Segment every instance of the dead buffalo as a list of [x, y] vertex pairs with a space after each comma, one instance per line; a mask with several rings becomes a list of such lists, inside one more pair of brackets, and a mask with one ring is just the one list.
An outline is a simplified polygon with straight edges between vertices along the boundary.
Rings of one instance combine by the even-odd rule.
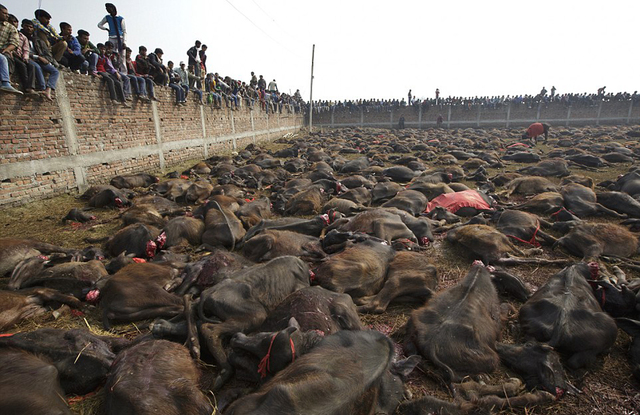
[[581, 222], [563, 237], [557, 240], [556, 245], [562, 247], [571, 254], [582, 258], [586, 261], [596, 261], [600, 255], [609, 255], [621, 257], [629, 257], [635, 255], [638, 251], [638, 238], [632, 233], [622, 226], [610, 223], [591, 223]]
[[561, 177], [569, 175], [570, 173], [567, 162], [561, 159], [547, 159], [549, 160], [544, 160], [538, 163], [534, 166], [529, 166], [520, 169], [516, 172], [530, 175], [539, 176], [549, 177], [550, 176]]
[[571, 183], [564, 186], [560, 189], [560, 192], [563, 197], [565, 207], [579, 217], [591, 216], [600, 213], [619, 218], [623, 217], [615, 211], [608, 208], [598, 203], [596, 195], [592, 189], [576, 183]]
[[15, 291], [0, 290], [0, 332], [4, 331], [17, 324], [24, 319], [33, 317], [48, 312], [44, 305], [49, 304], [57, 306], [61, 304], [66, 304], [74, 308], [80, 308], [81, 303], [76, 297], [68, 295], [62, 294], [55, 290], [47, 288], [31, 288], [23, 290]]
[[424, 211], [428, 201], [426, 196], [424, 196], [421, 192], [413, 190], [404, 190], [399, 192], [391, 199], [383, 204], [382, 207], [391, 207], [406, 211], [412, 215], [417, 215]]
[[553, 245], [557, 239], [540, 229], [542, 225], [549, 226], [551, 225], [545, 221], [541, 221], [536, 215], [529, 213], [516, 210], [508, 210], [495, 213], [492, 219], [495, 223], [496, 229], [513, 239], [534, 246], [539, 246], [541, 241], [547, 245]]
[[511, 253], [516, 253], [521, 256], [526, 254], [516, 247], [507, 236], [500, 232], [490, 226], [478, 224], [476, 225], [464, 225], [447, 232], [447, 241], [460, 244], [476, 256], [481, 258], [485, 264], [493, 264], [501, 261], [499, 260]]
[[154, 256], [158, 247], [160, 240], [159, 238], [161, 234], [159, 230], [153, 227], [138, 223], [126, 227], [120, 230], [105, 242], [104, 249], [111, 257], [116, 257], [122, 253], [129, 254], [135, 254], [136, 257], [145, 258], [150, 258]]
[[607, 208], [622, 214], [628, 215], [629, 217], [640, 218], [640, 202], [632, 197], [627, 193], [611, 191], [612, 192], [601, 192], [596, 194], [598, 203]]
[[148, 187], [155, 183], [159, 181], [158, 177], [149, 174], [143, 173], [129, 175], [117, 176], [111, 179], [110, 184], [115, 187], [119, 189], [125, 188], [130, 189], [141, 187]]
[[483, 265], [474, 265], [464, 279], [457, 285], [439, 293], [424, 307], [413, 312], [407, 325], [407, 334], [406, 351], [416, 351], [433, 363], [441, 372], [449, 382], [457, 382], [466, 376], [493, 372], [499, 364], [499, 357], [495, 349], [495, 344], [500, 339], [501, 325], [498, 295], [492, 282], [490, 274]]
[[173, 317], [183, 312], [183, 303], [181, 298], [166, 291], [164, 287], [176, 277], [177, 272], [171, 268], [150, 263], [134, 263], [123, 268], [106, 281], [103, 288], [97, 293], [90, 293], [89, 298], [99, 295], [103, 318], [103, 325], [106, 329], [110, 329], [110, 321], [128, 322], [161, 317]]
[[557, 186], [544, 177], [524, 176], [526, 177], [519, 177], [512, 180], [505, 185], [505, 196], [509, 197], [513, 194], [534, 195], [546, 192], [553, 192], [557, 191]]
[[566, 375], [558, 354], [552, 347], [546, 344], [533, 341], [521, 345], [517, 345], [501, 343], [496, 343], [496, 348], [501, 360], [506, 366], [520, 374], [523, 378], [528, 389], [542, 389], [554, 395], [559, 399], [565, 392], [569, 392], [573, 393], [577, 391], [566, 379]]
[[389, 265], [384, 286], [375, 296], [360, 298], [358, 312], [383, 313], [391, 302], [400, 301], [410, 301], [422, 305], [434, 294], [438, 281], [436, 268], [429, 262], [429, 258], [427, 254], [411, 251], [397, 252]]
[[368, 188], [364, 187], [357, 187], [355, 188], [351, 188], [347, 191], [343, 193], [338, 196], [339, 199], [343, 199], [351, 201], [357, 204], [366, 206], [370, 205], [372, 197], [371, 192]]
[[160, 413], [168, 415], [211, 415], [214, 410], [209, 400], [198, 388], [200, 377], [199, 370], [186, 349], [181, 345], [163, 340], [151, 340], [142, 342], [121, 352], [116, 359], [105, 386], [105, 414], [110, 415], [133, 414], [149, 414]]
[[310, 215], [319, 213], [322, 206], [325, 200], [325, 191], [320, 185], [314, 185], [295, 194], [286, 202], [285, 213], [289, 215]]
[[201, 329], [209, 350], [221, 370], [215, 388], [222, 386], [232, 375], [230, 366], [223, 348], [223, 339], [238, 332], [250, 332], [262, 324], [270, 312], [290, 294], [309, 285], [309, 267], [301, 260], [290, 255], [274, 259], [267, 263], [236, 272], [218, 284], [204, 291], [201, 295], [198, 311], [201, 320], [207, 322], [201, 325]]
[[325, 257], [320, 241], [317, 237], [310, 236], [290, 231], [283, 231], [271, 229], [267, 229], [247, 241], [243, 245], [243, 253], [249, 259], [255, 262], [264, 262], [281, 256], [290, 255], [299, 257], [306, 260], [312, 261], [321, 259]]
[[58, 379], [58, 371], [53, 365], [29, 353], [19, 350], [6, 349], [0, 351], [0, 365], [2, 369], [0, 377], [0, 413], [7, 414], [39, 414], [72, 415], [63, 397], [64, 393], [61, 388]]
[[567, 356], [567, 365], [573, 369], [589, 366], [594, 363], [597, 355], [607, 350], [614, 344], [617, 334], [617, 328], [613, 319], [601, 310], [587, 281], [591, 274], [589, 266], [584, 262], [568, 267], [550, 278], [520, 309], [519, 320], [525, 336], [548, 344]]
[[414, 177], [416, 173], [408, 167], [402, 166], [394, 166], [384, 169], [382, 172], [383, 176], [387, 177], [396, 182], [405, 183], [411, 181]]
[[62, 293], [74, 295], [77, 298], [83, 298], [83, 290], [84, 294], [100, 280], [108, 275], [107, 271], [102, 263], [97, 260], [92, 260], [88, 262], [68, 262], [45, 268], [43, 265], [49, 262], [45, 259], [37, 257], [30, 260], [41, 264], [37, 267], [28, 267], [26, 263], [24, 267], [17, 267], [12, 276], [8, 284], [8, 288], [13, 289], [25, 288], [38, 286], [55, 289]]
[[191, 217], [182, 216], [182, 217], [173, 218], [164, 226], [163, 230], [166, 235], [166, 241], [164, 246], [167, 248], [174, 246], [185, 246], [192, 245], [197, 246], [201, 244], [203, 234], [205, 230], [205, 225], [202, 220]]
[[545, 192], [535, 196], [524, 203], [512, 207], [510, 208], [515, 209], [543, 213], [547, 213], [547, 214], [556, 212], [564, 207], [564, 198], [560, 193], [554, 192]]
[[322, 214], [311, 219], [307, 219], [286, 217], [274, 219], [268, 219], [262, 220], [247, 231], [242, 241], [246, 241], [265, 229], [283, 230], [290, 231], [312, 236], [319, 237], [324, 229], [330, 224], [331, 220], [328, 214]]
[[261, 220], [271, 218], [271, 203], [269, 199], [263, 196], [263, 198], [252, 201], [241, 206], [236, 213], [236, 215], [241, 221], [246, 229], [248, 229], [258, 224]]
[[320, 331], [327, 335], [334, 333], [340, 330], [359, 330], [363, 328], [362, 324], [358, 316], [354, 302], [349, 295], [333, 292], [319, 286], [303, 288], [289, 295], [271, 312], [259, 329], [261, 331], [277, 331], [288, 327], [290, 318], [294, 317], [303, 331], [315, 330]]
[[640, 380], [640, 323], [639, 321], [626, 318], [617, 318], [616, 322], [619, 328], [626, 332], [632, 339], [632, 340], [629, 352], [631, 356], [631, 361], [633, 366], [632, 369], [633, 374], [636, 380]]
[[392, 342], [384, 335], [375, 331], [342, 331], [326, 338], [308, 353], [296, 360], [257, 391], [236, 401], [225, 411], [225, 415], [291, 414], [328, 415], [351, 414], [355, 415], [374, 414], [393, 414], [397, 406], [403, 399], [403, 380], [417, 363], [415, 358], [393, 363], [394, 348]]
[[337, 229], [341, 231], [356, 232], [360, 232], [372, 235], [378, 238], [385, 240], [389, 243], [396, 239], [409, 239], [418, 242], [416, 236], [403, 221], [401, 216], [388, 210], [380, 208], [360, 213], [354, 217], [339, 219], [332, 224], [329, 229]]
[[123, 226], [126, 226], [138, 223], [160, 228], [166, 224], [166, 220], [157, 209], [154, 205], [146, 204], [136, 204], [136, 205], [126, 210], [122, 215]]
[[128, 339], [105, 336], [98, 336], [84, 329], [65, 330], [52, 328], [42, 328], [29, 332], [17, 333], [7, 337], [0, 337], [0, 349], [5, 348], [21, 349], [39, 356], [45, 356], [57, 369], [61, 386], [66, 394], [72, 394], [83, 395], [93, 391], [104, 381], [118, 351], [129, 344]]
[[77, 208], [72, 208], [62, 220], [63, 223], [70, 221], [81, 223], [85, 223], [96, 219], [96, 216], [87, 213]]
[[28, 239], [0, 238], [0, 278], [4, 277], [13, 272], [16, 266], [24, 260], [44, 254], [60, 253], [67, 254], [73, 254], [77, 252], [75, 249], [69, 249], [33, 240]]
[[209, 201], [214, 206], [206, 212], [205, 223], [205, 230], [202, 236], [202, 243], [212, 247], [222, 247], [233, 250], [238, 242], [242, 240], [246, 233], [241, 221], [235, 215], [232, 211], [222, 206], [217, 201]]
[[376, 204], [384, 202], [394, 197], [400, 191], [404, 190], [404, 188], [398, 184], [394, 182], [378, 182], [371, 191], [371, 203]]
[[369, 296], [377, 294], [383, 286], [389, 263], [394, 257], [395, 252], [391, 246], [372, 240], [366, 241], [350, 245], [343, 251], [326, 258], [314, 271], [316, 280], [319, 285], [332, 291], [349, 294], [353, 298]]
[[95, 194], [89, 199], [88, 206], [95, 208], [109, 207], [110, 208], [121, 208], [126, 207], [131, 205], [131, 201], [126, 197], [125, 193], [121, 191], [114, 187], [106, 187]]

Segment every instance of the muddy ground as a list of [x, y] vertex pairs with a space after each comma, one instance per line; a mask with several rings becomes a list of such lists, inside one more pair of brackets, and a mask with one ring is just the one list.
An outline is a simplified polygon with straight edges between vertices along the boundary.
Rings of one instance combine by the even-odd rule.
[[[578, 373], [569, 373], [570, 381], [583, 392], [576, 396], [566, 396], [549, 406], [504, 410], [499, 414], [599, 414], [624, 415], [640, 413], [640, 385], [632, 377], [628, 353], [630, 338], [620, 330], [617, 342], [608, 354], [600, 357], [597, 367]], [[85, 202], [77, 199], [74, 193], [9, 209], [0, 211], [0, 237], [31, 238], [67, 247], [83, 248], [90, 245], [85, 239], [96, 239], [113, 233], [120, 227], [119, 210], [99, 209], [92, 212], [98, 217], [97, 221], [83, 225], [60, 222], [72, 207], [84, 208]], [[103, 331], [98, 308], [86, 306], [81, 316], [65, 312], [55, 320], [53, 313], [25, 321], [13, 328], [11, 332], [29, 331], [41, 327], [57, 327], [62, 328], [83, 327], [100, 334], [133, 337], [147, 331], [148, 322], [115, 325], [109, 333]], [[467, 272], [472, 259], [462, 250], [439, 238], [425, 250], [438, 270], [440, 290], [455, 285]], [[361, 315], [364, 323], [391, 336], [396, 341], [402, 341], [402, 328], [413, 308], [406, 306], [392, 306], [382, 315]], [[427, 394], [448, 400], [452, 399], [446, 387], [437, 374], [424, 365], [413, 372], [407, 386], [415, 398]], [[547, 278], [560, 270], [559, 266], [519, 266], [511, 271], [536, 287], [543, 285]], [[102, 392], [99, 390], [89, 396], [68, 398], [73, 413], [90, 415], [101, 414]], [[593, 177], [596, 183], [606, 179], [611, 179], [628, 170], [630, 164], [620, 164], [594, 171], [573, 167], [571, 172]], [[406, 135], [410, 134], [421, 139], [447, 136], [454, 133], [438, 130], [393, 132], [386, 130], [362, 130], [363, 134], [374, 136]], [[516, 313], [503, 328], [503, 342], [519, 341]], [[499, 383], [514, 374], [503, 368], [495, 373], [483, 377], [486, 383]], [[207, 389], [207, 383], [215, 374], [215, 367], [202, 362], [201, 367], [205, 374], [203, 388]], [[619, 139], [625, 130], [612, 127], [598, 127], [596, 131], [609, 131], [611, 139]], [[566, 258], [566, 254], [546, 248], [543, 257], [551, 259]], [[513, 171], [525, 164], [512, 163], [502, 170], [489, 169], [490, 176], [503, 171]], [[554, 135], [547, 145], [538, 145], [537, 152], [546, 153], [554, 147]], [[281, 149], [289, 145], [273, 143], [261, 146], [266, 149]], [[172, 169], [180, 171], [200, 160], [194, 160]], [[626, 270], [628, 278], [638, 278], [638, 272]], [[587, 136], [591, 131], [578, 128], [577, 133]], [[0, 278], [0, 289], [6, 285], [7, 279]], [[495, 134], [510, 135], [503, 130], [493, 130]], [[521, 304], [511, 301], [517, 311]], [[215, 403], [215, 395], [209, 394], [209, 398]], [[427, 162], [428, 167], [439, 167]], [[592, 220], [608, 220], [596, 217]], [[239, 386], [233, 382], [230, 386]]]

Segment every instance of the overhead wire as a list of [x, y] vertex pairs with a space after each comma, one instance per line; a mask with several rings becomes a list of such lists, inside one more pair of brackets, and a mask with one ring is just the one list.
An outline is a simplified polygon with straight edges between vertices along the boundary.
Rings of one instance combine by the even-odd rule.
[[296, 53], [290, 50], [290, 49], [274, 38], [259, 26], [252, 20], [236, 7], [230, 0], [226, 0], [227, 3], [246, 19], [254, 26], [269, 38], [276, 43], [293, 55], [299, 58], [300, 59], [304, 59]]

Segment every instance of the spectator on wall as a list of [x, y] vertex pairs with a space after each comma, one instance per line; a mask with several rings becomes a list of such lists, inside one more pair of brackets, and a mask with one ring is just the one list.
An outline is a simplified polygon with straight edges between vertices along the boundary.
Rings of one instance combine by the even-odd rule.
[[72, 26], [65, 22], [60, 22], [60, 33], [67, 44], [67, 50], [65, 50], [63, 56], [60, 61], [62, 65], [69, 68], [73, 71], [80, 73], [80, 69], [84, 63], [85, 59], [82, 53], [80, 42], [72, 35]]
[[[146, 75], [138, 70], [137, 59], [135, 64], [131, 58], [132, 51], [129, 47], [125, 47], [125, 64], [127, 69], [127, 73], [130, 78], [133, 76], [138, 84], [138, 92], [141, 99], [148, 100], [148, 99], [157, 101], [159, 100], [155, 97], [154, 88], [154, 83], [147, 73]], [[146, 49], [142, 45], [139, 52], [144, 53], [146, 59]], [[140, 84], [140, 79], [142, 80], [142, 84]]]
[[116, 70], [109, 59], [106, 55], [107, 48], [104, 44], [100, 43], [97, 46], [100, 52], [97, 64], [98, 75], [102, 78], [106, 85], [112, 102], [115, 103], [119, 103], [126, 107], [130, 107], [126, 101], [124, 96], [124, 92], [120, 74]]
[[259, 79], [257, 82], [258, 89], [263, 90], [263, 91], [266, 90], [266, 81], [263, 77], [263, 75], [261, 75], [260, 74]]
[[257, 88], [258, 81], [256, 76], [254, 72], [252, 70], [251, 74], [251, 78], [249, 86], [253, 88]]
[[190, 90], [199, 98], [198, 101], [201, 105], [204, 104], [202, 92], [199, 88], [196, 87], [196, 81], [199, 81], [194, 75], [190, 75], [186, 68], [185, 62], [180, 61], [179, 68], [175, 68], [175, 72], [179, 75], [180, 79], [180, 85], [185, 91], [185, 101], [187, 97]]
[[4, 6], [0, 4], [0, 83], [0, 91], [21, 95], [24, 93], [12, 87], [10, 80], [9, 61], [13, 54], [20, 46], [20, 38], [16, 27], [8, 21], [9, 19], [9, 14], [8, 9]]
[[132, 100], [132, 93], [131, 82], [126, 71], [126, 66], [124, 62], [124, 56], [120, 56], [117, 51], [114, 50], [114, 46], [109, 40], [105, 44], [106, 50], [106, 54], [107, 58], [111, 61], [111, 63], [120, 76], [120, 79], [123, 85], [123, 88], [125, 100], [130, 101]]
[[408, 92], [408, 102], [407, 100], [408, 105], [411, 105], [412, 103], [412, 92], [411, 88]]
[[[13, 62], [15, 70], [18, 76], [21, 85], [24, 92], [31, 95], [36, 94], [35, 89], [35, 66], [38, 65], [29, 59], [29, 51], [30, 53], [29, 41], [25, 35], [22, 32], [18, 31], [19, 41], [19, 46], [11, 53], [10, 58]], [[13, 15], [9, 14], [9, 18], [8, 20], [17, 30], [18, 26], [18, 19]]]
[[169, 86], [175, 91], [176, 99], [176, 105], [186, 105], [186, 98], [185, 91], [181, 85], [181, 79], [177, 72], [173, 69], [175, 64], [169, 60], [167, 68], [167, 74], [169, 82]]
[[[115, 46], [119, 53], [123, 55], [123, 52], [126, 46], [126, 34], [127, 34], [125, 21], [122, 16], [118, 16], [116, 7], [111, 3], [106, 3], [105, 7], [108, 14], [98, 23], [98, 28], [109, 32], [109, 41]], [[108, 24], [108, 27], [104, 26]]]
[[[28, 38], [30, 45], [30, 59], [39, 64], [35, 67], [36, 87], [37, 91], [44, 91], [44, 96], [47, 100], [52, 101], [51, 93], [55, 90], [60, 72], [54, 66], [55, 61], [51, 51], [50, 44], [45, 40], [36, 37], [35, 32], [35, 26], [32, 21], [25, 19], [22, 22], [23, 33]], [[46, 72], [49, 76], [45, 83], [44, 73]]]
[[195, 45], [188, 49], [187, 53], [188, 57], [188, 63], [189, 67], [193, 66], [195, 70], [195, 75], [200, 76], [202, 72], [201, 71], [199, 48], [201, 47], [201, 43], [199, 40], [195, 40]]
[[149, 74], [157, 85], [166, 86], [168, 82], [167, 69], [162, 62], [163, 50], [160, 48], [156, 48], [153, 53], [148, 54], [148, 62], [150, 66]]
[[198, 52], [200, 60], [202, 72], [200, 73], [207, 73], [206, 60], [207, 60], [206, 51], [208, 49], [207, 45], [203, 44], [200, 51]]
[[278, 89], [277, 84], [275, 79], [273, 79], [273, 81], [269, 83], [268, 88], [267, 88], [269, 92], [274, 93], [279, 92]]
[[52, 65], [57, 66], [57, 62], [59, 62], [67, 49], [68, 45], [50, 24], [51, 16], [49, 13], [41, 9], [35, 10], [35, 19], [32, 20], [35, 30], [35, 37], [45, 42], [55, 61], [50, 62]]
[[[222, 96], [217, 92], [216, 80], [213, 73], [208, 73], [205, 80], [205, 89], [208, 94], [207, 99], [209, 103], [213, 103], [215, 109], [221, 109]], [[192, 67], [189, 67], [190, 71], [192, 70]]]
[[85, 59], [80, 69], [83, 74], [97, 75], [96, 66], [99, 54], [99, 51], [95, 45], [89, 41], [90, 36], [89, 32], [84, 30], [80, 29], [77, 34], [78, 34], [77, 39], [80, 45], [81, 49], [81, 53]]

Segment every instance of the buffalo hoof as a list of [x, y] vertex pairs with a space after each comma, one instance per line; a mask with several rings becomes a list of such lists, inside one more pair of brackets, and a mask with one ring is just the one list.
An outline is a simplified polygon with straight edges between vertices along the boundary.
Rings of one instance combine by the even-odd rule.
[[220, 390], [231, 378], [233, 374], [231, 369], [222, 369], [220, 373], [216, 379], [212, 388], [212, 392], [215, 392]]

